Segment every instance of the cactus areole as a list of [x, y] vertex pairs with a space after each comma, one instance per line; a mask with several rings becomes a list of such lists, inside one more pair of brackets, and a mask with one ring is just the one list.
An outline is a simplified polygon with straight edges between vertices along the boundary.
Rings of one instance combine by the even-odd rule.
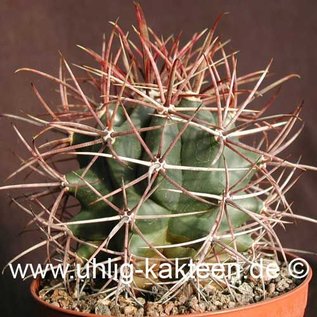
[[[280, 85], [296, 75], [291, 74], [271, 83], [266, 79], [271, 63], [263, 70], [244, 75], [238, 75], [236, 53], [226, 53], [226, 43], [214, 35], [219, 18], [211, 29], [195, 34], [183, 45], [179, 37], [161, 38], [148, 27], [140, 6], [136, 4], [138, 27], [133, 35], [127, 35], [115, 22], [109, 39], [104, 39], [101, 54], [81, 46], [98, 63], [99, 67], [77, 66], [84, 75], [77, 76], [62, 56], [58, 78], [30, 68], [21, 69], [44, 76], [58, 85], [61, 103], [54, 108], [44, 99], [37, 88], [33, 86], [34, 92], [47, 112], [46, 116], [11, 117], [34, 124], [39, 130], [30, 146], [15, 125], [14, 130], [31, 154], [14, 175], [31, 168], [32, 176], [43, 180], [23, 185], [12, 185], [1, 187], [8, 189], [24, 187], [32, 192], [13, 202], [29, 214], [46, 235], [47, 241], [36, 245], [32, 249], [46, 245], [49, 261], [73, 265], [80, 263], [83, 268], [89, 268], [93, 261], [104, 262], [108, 259], [119, 264], [131, 264], [134, 269], [133, 279], [128, 283], [107, 277], [100, 289], [117, 289], [108, 298], [126, 292], [130, 294], [153, 291], [153, 287], [166, 290], [160, 300], [165, 302], [189, 283], [194, 283], [197, 292], [212, 280], [201, 284], [195, 276], [170, 277], [164, 282], [160, 277], [146, 276], [141, 272], [147, 264], [156, 265], [194, 262], [199, 263], [240, 263], [243, 270], [262, 255], [278, 261], [276, 249], [285, 257], [281, 244], [274, 230], [287, 217], [295, 217], [284, 195], [297, 179], [297, 171], [311, 168], [287, 160], [279, 155], [295, 140], [301, 129], [298, 125], [301, 105], [289, 114], [267, 114], [275, 99]], [[51, 139], [51, 131], [56, 131], [63, 137]], [[47, 196], [56, 198], [51, 204], [47, 204]], [[60, 165], [61, 161], [71, 159], [73, 163]], [[217, 285], [229, 285], [225, 281], [216, 281]], [[70, 274], [63, 280], [67, 288]], [[91, 283], [86, 279], [77, 283]], [[265, 98], [267, 92], [274, 93]]]

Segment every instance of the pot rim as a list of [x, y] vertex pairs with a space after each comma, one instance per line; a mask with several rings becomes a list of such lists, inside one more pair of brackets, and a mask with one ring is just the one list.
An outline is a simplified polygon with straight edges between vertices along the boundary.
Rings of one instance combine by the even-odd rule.
[[[211, 311], [207, 312], [199, 313], [199, 316], [213, 316], [221, 315], [227, 313], [250, 309], [255, 309], [253, 308], [259, 307], [270, 304], [274, 304], [274, 302], [281, 300], [298, 292], [303, 288], [307, 286], [311, 280], [313, 275], [311, 266], [309, 266], [308, 274], [307, 275], [301, 284], [297, 286], [293, 289], [281, 295], [271, 298], [266, 299], [259, 302], [241, 306], [229, 309], [225, 309], [217, 311]], [[30, 290], [31, 294], [35, 301], [44, 306], [54, 311], [54, 310], [62, 313], [71, 315], [75, 316], [90, 317], [107, 317], [105, 316], [90, 313], [86, 313], [58, 307], [43, 300], [38, 296], [38, 291], [39, 285], [41, 278], [37, 278], [32, 281], [30, 285]], [[175, 317], [180, 316], [194, 316], [198, 313], [193, 313], [189, 314], [175, 315]], [[294, 257], [293, 253], [291, 256]]]

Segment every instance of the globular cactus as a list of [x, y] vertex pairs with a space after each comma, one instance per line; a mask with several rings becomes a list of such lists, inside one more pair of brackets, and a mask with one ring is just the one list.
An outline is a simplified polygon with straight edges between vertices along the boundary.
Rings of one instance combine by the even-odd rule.
[[[51, 109], [34, 86], [34, 91], [52, 119], [37, 118], [33, 116], [23, 119], [43, 128], [30, 147], [16, 128], [18, 135], [32, 154], [31, 158], [24, 161], [18, 172], [30, 168], [51, 181], [20, 185], [10, 185], [1, 188], [47, 188], [26, 196], [32, 205], [39, 209], [34, 219], [45, 231], [54, 256], [65, 261], [87, 263], [98, 256], [116, 258], [121, 263], [131, 263], [142, 269], [146, 257], [154, 263], [172, 262], [176, 259], [212, 262], [231, 259], [251, 261], [265, 249], [275, 250], [282, 247], [274, 231], [275, 226], [283, 223], [283, 217], [294, 217], [284, 195], [293, 183], [293, 176], [296, 169], [304, 170], [310, 168], [278, 157], [294, 140], [299, 132], [292, 133], [301, 108], [297, 107], [291, 114], [266, 115], [277, 94], [259, 104], [256, 100], [296, 75], [290, 75], [263, 87], [270, 65], [264, 70], [238, 77], [236, 54], [227, 54], [224, 49], [226, 42], [222, 43], [214, 34], [219, 18], [211, 29], [194, 35], [188, 43], [182, 46], [178, 37], [163, 40], [147, 27], [140, 5], [136, 5], [139, 28], [135, 30], [141, 45], [134, 44], [116, 23], [109, 40], [104, 42], [101, 55], [83, 47], [100, 65], [100, 69], [87, 66], [78, 66], [88, 75], [84, 78], [75, 76], [62, 56], [59, 78], [31, 69], [23, 69], [45, 76], [60, 85], [61, 105], [57, 111]], [[76, 157], [78, 166], [64, 173], [54, 164], [66, 156]], [[63, 138], [39, 143], [44, 134], [53, 130], [65, 133]], [[78, 210], [67, 209], [68, 196], [74, 196], [80, 205]], [[146, 288], [150, 282], [139, 275], [131, 286]], [[53, 192], [56, 201], [45, 208], [42, 200]], [[83, 92], [86, 84], [97, 89], [96, 96]], [[24, 210], [34, 215], [35, 209], [31, 211], [18, 200], [13, 200]], [[111, 47], [116, 38], [120, 44], [117, 52]]]

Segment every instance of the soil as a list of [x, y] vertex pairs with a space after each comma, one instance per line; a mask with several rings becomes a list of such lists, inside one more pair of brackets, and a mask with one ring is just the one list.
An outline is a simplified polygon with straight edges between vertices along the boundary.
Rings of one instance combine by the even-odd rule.
[[227, 309], [259, 302], [265, 299], [276, 297], [293, 289], [303, 281], [289, 276], [287, 269], [282, 268], [279, 276], [263, 283], [260, 279], [254, 279], [243, 277], [235, 282], [230, 288], [221, 288], [217, 285], [207, 284], [199, 293], [195, 292], [195, 287], [188, 285], [176, 296], [169, 301], [163, 304], [157, 302], [163, 294], [153, 289], [154, 296], [142, 296], [139, 294], [136, 301], [129, 296], [119, 295], [117, 301], [106, 299], [104, 294], [97, 294], [86, 288], [79, 298], [74, 293], [72, 297], [63, 286], [59, 286], [61, 281], [46, 279], [42, 281], [41, 289], [39, 295], [42, 300], [61, 308], [90, 313], [94, 313], [98, 315], [128, 317], [144, 317], [142, 316], [157, 317], [190, 313], [197, 313]]

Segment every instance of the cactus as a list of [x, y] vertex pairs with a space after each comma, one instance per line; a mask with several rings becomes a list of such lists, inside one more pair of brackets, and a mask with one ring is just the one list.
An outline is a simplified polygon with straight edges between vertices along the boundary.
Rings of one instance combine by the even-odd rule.
[[[211, 29], [194, 35], [188, 43], [181, 47], [179, 38], [160, 39], [147, 25], [141, 7], [136, 3], [138, 26], [135, 32], [141, 45], [134, 44], [117, 24], [113, 22], [113, 31], [108, 41], [104, 41], [101, 55], [81, 46], [101, 67], [78, 66], [87, 76], [77, 77], [62, 56], [58, 78], [27, 67], [23, 69], [44, 76], [60, 86], [61, 105], [54, 111], [33, 85], [35, 93], [50, 118], [30, 116], [23, 118], [13, 115], [4, 115], [42, 127], [31, 147], [14, 125], [17, 134], [32, 155], [12, 176], [29, 169], [45, 178], [44, 182], [3, 186], [2, 189], [14, 188], [41, 189], [25, 196], [32, 208], [15, 198], [16, 204], [34, 217], [34, 221], [44, 230], [52, 250], [48, 257], [70, 262], [90, 263], [93, 258], [111, 258], [122, 263], [132, 263], [137, 268], [144, 267], [146, 258], [153, 263], [173, 263], [175, 259], [213, 262], [221, 260], [238, 259], [249, 262], [265, 249], [283, 250], [274, 229], [285, 217], [296, 218], [284, 195], [297, 179], [296, 170], [313, 169], [308, 166], [290, 162], [279, 156], [296, 138], [302, 127], [293, 132], [299, 119], [300, 105], [291, 114], [266, 115], [276, 97], [277, 93], [261, 103], [257, 102], [266, 92], [277, 90], [282, 83], [297, 76], [293, 74], [263, 86], [271, 64], [263, 70], [238, 77], [236, 53], [225, 53], [226, 42], [221, 42], [214, 34], [219, 18]], [[130, 288], [146, 288], [159, 282], [146, 279], [141, 275], [136, 275]], [[68, 170], [58, 168], [59, 161], [70, 157], [75, 158]], [[62, 132], [63, 138], [42, 141], [52, 131]], [[185, 283], [176, 280], [167, 295], [174, 292]], [[78, 207], [74, 212], [68, 200], [70, 196], [75, 197]], [[53, 193], [54, 203], [45, 207], [45, 199]], [[84, 93], [87, 84], [97, 91], [93, 94]], [[115, 52], [112, 44], [117, 39], [120, 48]]]

